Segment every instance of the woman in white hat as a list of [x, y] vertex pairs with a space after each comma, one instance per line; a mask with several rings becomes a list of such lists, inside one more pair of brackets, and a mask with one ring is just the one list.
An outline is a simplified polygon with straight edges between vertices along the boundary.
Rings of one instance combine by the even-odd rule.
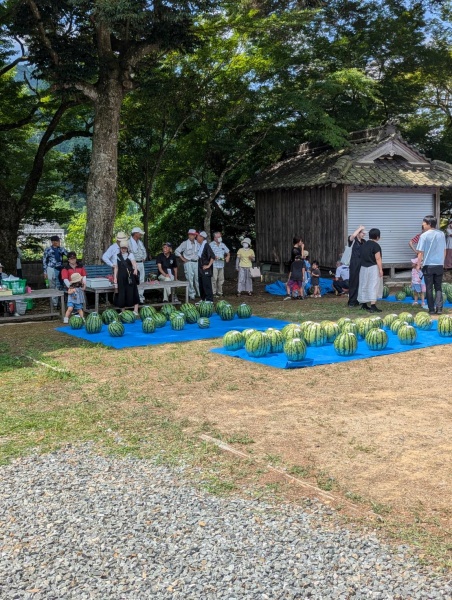
[[242, 241], [242, 248], [239, 249], [237, 253], [236, 264], [236, 269], [238, 272], [238, 289], [237, 296], [240, 296], [242, 292], [246, 293], [251, 297], [253, 288], [251, 275], [250, 272], [252, 264], [255, 260], [255, 256], [254, 252], [251, 248], [251, 239], [246, 237]]
[[137, 286], [138, 282], [138, 277], [137, 264], [134, 255], [129, 252], [128, 243], [126, 240], [120, 241], [120, 251], [116, 257], [116, 262], [114, 265], [114, 283], [117, 287], [118, 292], [115, 296], [115, 305], [123, 309], [132, 307], [136, 316], [138, 316], [139, 295]]
[[83, 309], [84, 301], [84, 293], [82, 287], [82, 281], [83, 279], [81, 273], [74, 272], [70, 277], [69, 281], [70, 285], [68, 291], [68, 297], [67, 310], [64, 319], [64, 323], [68, 323], [73, 311], [76, 310], [80, 317], [84, 317]]

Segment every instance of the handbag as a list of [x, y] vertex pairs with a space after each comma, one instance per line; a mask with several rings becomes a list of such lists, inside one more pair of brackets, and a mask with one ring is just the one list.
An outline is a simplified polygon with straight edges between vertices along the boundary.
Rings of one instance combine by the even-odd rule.
[[344, 251], [341, 257], [340, 262], [344, 265], [350, 265], [352, 253], [352, 250], [356, 240], [354, 240], [352, 245], [348, 245], [348, 241], [345, 247]]
[[250, 270], [250, 276], [253, 278], [260, 278], [261, 276], [261, 271], [259, 267], [251, 267]]

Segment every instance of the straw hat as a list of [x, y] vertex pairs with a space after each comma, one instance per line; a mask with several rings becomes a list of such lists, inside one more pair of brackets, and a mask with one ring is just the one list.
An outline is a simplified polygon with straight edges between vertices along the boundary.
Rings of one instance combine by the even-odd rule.
[[70, 279], [70, 283], [77, 283], [82, 281], [82, 277], [80, 273], [74, 272], [76, 273], [71, 274]]

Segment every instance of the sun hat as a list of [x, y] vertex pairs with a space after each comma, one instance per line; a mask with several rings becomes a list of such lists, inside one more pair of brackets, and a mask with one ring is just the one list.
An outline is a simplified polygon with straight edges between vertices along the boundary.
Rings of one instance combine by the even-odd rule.
[[128, 245], [127, 240], [121, 240], [120, 243], [120, 248], [128, 248]]
[[144, 231], [139, 227], [135, 227], [131, 230], [131, 234], [138, 233], [142, 234], [143, 235], [144, 235]]
[[242, 242], [242, 243], [246, 243], [251, 244], [251, 239], [247, 237], [243, 239]]
[[303, 250], [302, 255], [304, 259], [306, 257], [309, 256], [309, 252], [307, 250]]
[[76, 272], [77, 273], [72, 273], [70, 277], [70, 283], [77, 283], [83, 280], [81, 274]]
[[126, 240], [128, 239], [126, 233], [122, 231], [119, 231], [116, 235], [116, 240]]
[[193, 235], [197, 235], [197, 233], [198, 233], [196, 229], [190, 228], [188, 231], [188, 235], [193, 234]]
[[204, 231], [202, 231], [197, 234], [205, 239], [207, 239], [207, 237], [208, 237], [206, 232]]

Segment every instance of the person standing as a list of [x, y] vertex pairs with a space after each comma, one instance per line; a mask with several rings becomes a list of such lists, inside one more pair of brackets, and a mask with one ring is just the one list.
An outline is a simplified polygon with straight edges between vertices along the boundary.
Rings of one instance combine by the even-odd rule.
[[198, 254], [198, 276], [200, 296], [203, 301], [209, 301], [213, 302], [212, 275], [213, 269], [213, 265], [215, 258], [215, 254], [207, 240], [207, 234], [205, 231], [201, 231], [197, 237], [198, 247], [199, 245]]
[[359, 303], [357, 299], [358, 295], [359, 281], [361, 265], [361, 250], [365, 242], [366, 231], [364, 226], [360, 225], [349, 237], [348, 241], [348, 245], [352, 247], [352, 251], [349, 268], [349, 293], [348, 306], [353, 307], [358, 306]]
[[188, 239], [178, 246], [175, 251], [175, 256], [180, 258], [183, 262], [186, 281], [189, 283], [189, 298], [193, 300], [200, 295], [198, 277], [198, 244], [196, 240], [197, 231], [191, 227], [188, 231]]
[[446, 256], [444, 266], [445, 269], [452, 269], [452, 219], [450, 219], [447, 226], [446, 231]]
[[[443, 306], [442, 284], [444, 269], [444, 263], [446, 255], [446, 240], [443, 232], [436, 229], [437, 223], [436, 217], [432, 215], [424, 216], [422, 224], [423, 233], [421, 235], [417, 246], [418, 258], [418, 264], [422, 269], [423, 274], [426, 287], [426, 294], [429, 314], [442, 314]], [[435, 289], [435, 300], [433, 297], [433, 289]]]
[[116, 256], [116, 261], [114, 265], [114, 283], [117, 288], [117, 293], [115, 296], [115, 305], [123, 310], [132, 306], [136, 316], [138, 316], [138, 311], [139, 297], [137, 284], [138, 274], [137, 265], [133, 254], [129, 252], [127, 240], [121, 240], [119, 250]]
[[64, 319], [64, 323], [68, 323], [73, 311], [76, 310], [81, 318], [84, 318], [83, 308], [84, 304], [84, 290], [82, 281], [82, 277], [79, 273], [75, 272], [71, 274], [68, 289], [68, 297], [67, 310]]
[[[63, 260], [63, 256], [69, 255], [66, 249], [61, 247], [61, 241], [58, 235], [50, 237], [51, 245], [44, 250], [43, 259], [43, 274], [45, 279], [47, 280], [49, 289], [63, 289], [61, 278], [61, 273]], [[52, 300], [54, 307], [58, 307], [58, 297], [54, 297]]]
[[300, 256], [303, 258], [304, 245], [303, 241], [300, 237], [296, 236], [293, 239], [293, 244], [291, 252], [291, 256], [289, 264], [289, 273], [291, 270], [291, 268], [296, 256]]
[[[165, 242], [162, 248], [162, 252], [157, 256], [156, 261], [159, 274], [158, 279], [164, 282], [169, 282], [177, 280], [178, 271], [177, 264], [177, 260], [175, 255], [172, 251], [172, 244], [169, 242]], [[171, 292], [169, 289], [165, 288], [163, 292], [163, 302], [167, 304]], [[173, 296], [173, 302], [175, 299], [173, 294]]]
[[21, 279], [23, 278], [22, 267], [22, 262], [23, 254], [18, 244], [17, 247], [17, 253], [16, 268], [16, 272], [17, 276]]
[[[382, 254], [381, 247], [378, 242], [380, 239], [380, 230], [376, 228], [372, 228], [369, 232], [369, 240], [363, 244], [360, 250], [361, 266], [359, 277], [358, 302], [362, 305], [361, 308], [370, 312], [383, 312], [376, 305], [377, 299], [382, 297], [383, 291], [383, 277]], [[370, 306], [366, 303], [370, 302]]]
[[242, 242], [242, 248], [239, 249], [237, 253], [236, 264], [236, 269], [238, 272], [238, 287], [237, 296], [240, 296], [242, 292], [246, 292], [250, 297], [252, 294], [253, 286], [250, 271], [253, 261], [255, 261], [255, 256], [254, 252], [251, 248], [251, 242], [250, 238], [244, 238]]
[[225, 263], [228, 263], [230, 259], [230, 252], [227, 246], [223, 243], [221, 232], [214, 232], [214, 239], [210, 245], [215, 255], [215, 260], [213, 264], [213, 270], [212, 283], [213, 293], [215, 297], [219, 297], [223, 296], [224, 273]]
[[109, 246], [109, 248], [105, 252], [102, 257], [102, 261], [113, 269], [116, 263], [116, 258], [120, 250], [120, 243], [123, 241], [127, 241], [128, 237], [123, 231], [119, 231], [116, 236], [116, 242]]
[[[145, 283], [145, 271], [144, 262], [147, 256], [147, 251], [141, 239], [144, 234], [140, 227], [134, 227], [131, 232], [131, 236], [129, 239], [128, 244], [129, 252], [133, 254], [136, 262], [139, 276], [139, 283]], [[144, 305], [145, 301], [143, 290], [139, 290], [140, 303]]]

